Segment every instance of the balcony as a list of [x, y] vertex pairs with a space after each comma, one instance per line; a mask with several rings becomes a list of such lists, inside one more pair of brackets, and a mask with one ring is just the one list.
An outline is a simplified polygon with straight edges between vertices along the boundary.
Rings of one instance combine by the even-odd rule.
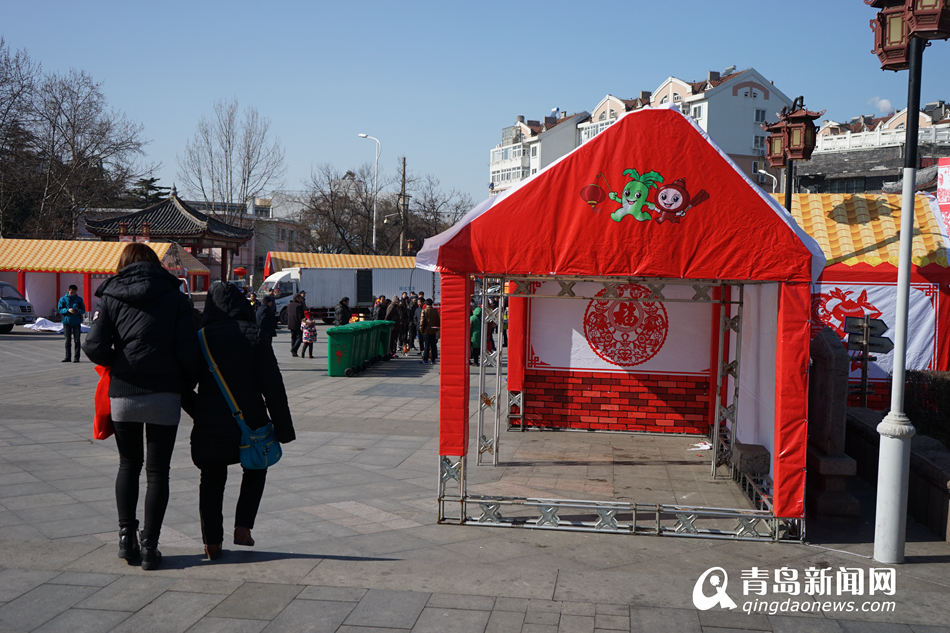
[[[873, 131], [856, 133], [848, 133], [836, 135], [817, 135], [815, 153], [843, 151], [903, 145], [905, 140], [905, 129], [885, 130], [878, 129]], [[941, 144], [950, 145], [950, 127], [931, 127], [919, 129], [918, 143]]]
[[522, 143], [517, 144], [502, 146], [491, 150], [490, 157], [490, 165], [492, 170], [515, 167], [529, 167], [530, 157], [527, 149]]
[[592, 121], [580, 124], [577, 127], [578, 130], [580, 143], [584, 143], [586, 142], [604, 130], [612, 124], [617, 121], [617, 118], [614, 118], [601, 121]]

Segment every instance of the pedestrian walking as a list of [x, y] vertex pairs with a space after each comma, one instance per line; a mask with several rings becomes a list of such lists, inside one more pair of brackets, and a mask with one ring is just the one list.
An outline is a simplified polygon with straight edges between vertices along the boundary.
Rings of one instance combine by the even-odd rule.
[[256, 297], [256, 293], [250, 292], [248, 295], [248, 302], [252, 310], [255, 314], [258, 308], [261, 304]]
[[470, 327], [471, 337], [470, 335], [471, 348], [470, 365], [478, 365], [480, 357], [481, 327], [481, 307], [475, 307], [470, 318]]
[[351, 311], [349, 307], [349, 297], [343, 297], [335, 308], [334, 313], [334, 324], [338, 326], [341, 325], [345, 325], [350, 322], [351, 315]]
[[292, 357], [297, 357], [302, 341], [302, 336], [301, 323], [303, 319], [303, 313], [306, 307], [305, 300], [305, 292], [301, 291], [291, 299], [287, 307], [287, 324], [291, 334], [291, 345], [290, 349]]
[[[210, 294], [203, 313], [203, 334], [223, 380], [228, 386], [247, 425], [254, 430], [273, 421], [277, 441], [282, 444], [295, 440], [295, 434], [282, 377], [273, 350], [258, 333], [253, 313], [238, 289], [228, 284], [215, 287]], [[199, 498], [200, 527], [206, 555], [213, 560], [221, 556], [223, 541], [223, 502], [228, 466], [240, 462], [241, 432], [219, 385], [203, 361], [197, 391], [186, 394], [183, 405], [194, 421], [191, 437], [192, 462], [200, 469]], [[263, 494], [267, 473], [266, 469], [243, 469], [234, 522], [233, 543], [252, 547], [255, 542], [251, 534]]]
[[440, 317], [439, 313], [433, 306], [432, 298], [425, 300], [425, 306], [423, 310], [420, 322], [420, 328], [425, 338], [425, 348], [423, 352], [423, 364], [433, 364], [437, 362], [438, 358], [438, 341], [440, 329]]
[[[86, 309], [83, 299], [78, 294], [78, 287], [72, 283], [68, 288], [67, 293], [58, 301], [58, 311], [62, 316], [63, 331], [65, 336], [65, 356], [62, 362], [80, 363], [81, 335], [81, 327]], [[71, 359], [71, 347], [73, 353]]]
[[[192, 390], [201, 362], [189, 300], [179, 289], [179, 280], [163, 268], [155, 252], [145, 243], [130, 243], [122, 251], [118, 264], [118, 273], [104, 282], [97, 290], [98, 312], [83, 346], [86, 356], [96, 364], [110, 367], [111, 378], [109, 390], [111, 413], [119, 459], [115, 488], [119, 525], [119, 557], [146, 570], [157, 569], [161, 560], [158, 544], [169, 495], [169, 467], [181, 413], [181, 393]], [[136, 514], [139, 492], [139, 478], [144, 462], [147, 479], [141, 545], [136, 531], [139, 524]], [[143, 452], [143, 432], [146, 446]]]
[[275, 302], [273, 295], [267, 293], [262, 299], [260, 306], [256, 310], [255, 317], [258, 330], [258, 335], [262, 341], [271, 346], [273, 339], [276, 335], [277, 320]]
[[392, 322], [390, 337], [389, 352], [391, 357], [395, 356], [399, 339], [399, 335], [402, 330], [405, 319], [404, 312], [402, 305], [398, 296], [394, 295], [387, 308], [385, 319]]
[[300, 354], [301, 357], [306, 357], [309, 351], [309, 358], [314, 358], [313, 353], [314, 345], [317, 339], [317, 329], [316, 322], [312, 317], [311, 311], [305, 310], [303, 319], [301, 325], [303, 345]]
[[417, 296], [415, 303], [416, 305], [413, 313], [416, 332], [419, 342], [419, 350], [420, 355], [424, 355], [425, 345], [425, 338], [421, 328], [421, 318], [425, 305], [425, 301]]
[[418, 313], [418, 302], [415, 293], [407, 297], [406, 307], [407, 313], [407, 336], [408, 348], [413, 350], [417, 349], [415, 343], [418, 333], [419, 314]]

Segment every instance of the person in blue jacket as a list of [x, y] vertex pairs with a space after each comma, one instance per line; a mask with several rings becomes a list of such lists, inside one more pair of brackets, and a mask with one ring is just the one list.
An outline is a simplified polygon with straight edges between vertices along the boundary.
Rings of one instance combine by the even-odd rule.
[[[67, 294], [58, 301], [58, 310], [62, 317], [63, 330], [65, 335], [65, 356], [62, 362], [80, 362], [80, 344], [81, 326], [86, 309], [83, 300], [78, 294], [78, 287], [72, 283], [68, 288]], [[71, 345], [73, 350], [71, 359]]]

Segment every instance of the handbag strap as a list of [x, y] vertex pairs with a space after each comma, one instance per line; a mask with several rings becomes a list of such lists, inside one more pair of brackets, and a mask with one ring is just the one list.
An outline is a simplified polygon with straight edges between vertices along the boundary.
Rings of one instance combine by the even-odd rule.
[[197, 332], [203, 354], [208, 365], [209, 370], [219, 387], [223, 396], [229, 407], [234, 418], [238, 425], [244, 433], [250, 433], [251, 429], [247, 425], [244, 419], [242, 411], [238, 408], [236, 400], [233, 395], [218, 367], [211, 352], [203, 327]]

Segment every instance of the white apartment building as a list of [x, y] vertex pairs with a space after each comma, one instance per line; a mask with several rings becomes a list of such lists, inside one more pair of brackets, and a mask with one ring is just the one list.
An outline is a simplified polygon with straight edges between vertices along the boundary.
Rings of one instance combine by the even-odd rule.
[[566, 125], [555, 138], [553, 132], [567, 116], [545, 119], [545, 125], [519, 117], [516, 125], [504, 129], [501, 143], [490, 152], [490, 174], [494, 192], [504, 190], [601, 132], [626, 112], [650, 105], [676, 104], [686, 114], [692, 117], [749, 177], [761, 183], [771, 180], [757, 172], [761, 169], [778, 175], [778, 170], [771, 170], [764, 159], [766, 132], [760, 128], [764, 121], [774, 122], [782, 108], [792, 105], [792, 100], [752, 67], [737, 72], [730, 68], [723, 72], [710, 71], [705, 80], [690, 82], [670, 76], [652, 92], [642, 92], [638, 98], [622, 99], [610, 94], [605, 95], [585, 119], [573, 114], [571, 126], [577, 129], [572, 146], [566, 146]]

